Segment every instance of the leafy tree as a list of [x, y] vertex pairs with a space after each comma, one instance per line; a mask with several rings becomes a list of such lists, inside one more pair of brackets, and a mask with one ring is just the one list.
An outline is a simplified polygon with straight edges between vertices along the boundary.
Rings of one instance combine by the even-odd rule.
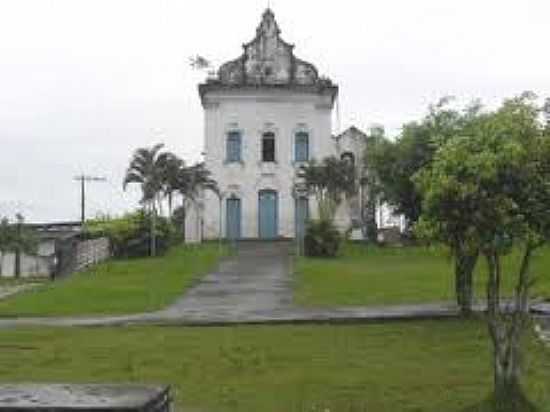
[[140, 184], [142, 192], [141, 202], [149, 211], [151, 215], [150, 240], [150, 252], [151, 256], [156, 256], [156, 232], [157, 204], [160, 204], [162, 190], [164, 186], [164, 179], [165, 173], [164, 169], [165, 161], [165, 157], [161, 155], [160, 151], [164, 145], [162, 144], [157, 144], [150, 148], [140, 148], [135, 151], [132, 157], [123, 182], [123, 188], [126, 189], [127, 185], [131, 183], [135, 183]]
[[0, 222], [0, 274], [3, 265], [4, 253], [11, 252], [15, 253], [15, 277], [18, 278], [21, 274], [21, 254], [32, 255], [36, 253], [38, 242], [37, 238], [34, 232], [24, 225], [24, 217], [18, 213], [16, 216], [16, 222], [11, 224], [7, 218], [3, 218]]
[[430, 163], [438, 146], [457, 133], [463, 126], [468, 116], [448, 107], [453, 98], [447, 97], [442, 99], [436, 105], [430, 105], [428, 114], [420, 121], [409, 122], [403, 125], [401, 134], [394, 140], [385, 137], [383, 131], [378, 130], [371, 134], [373, 141], [366, 153], [366, 163], [371, 173], [375, 175], [380, 184], [379, 189], [382, 200], [393, 206], [396, 212], [405, 216], [408, 223], [413, 224], [417, 221], [421, 213], [422, 198], [411, 179], [415, 173]]
[[[394, 207], [396, 212], [404, 215], [409, 225], [414, 225], [422, 212], [422, 193], [415, 185], [411, 177], [423, 168], [429, 168], [437, 149], [455, 137], [470, 134], [482, 117], [480, 111], [481, 107], [478, 102], [474, 102], [461, 111], [450, 108], [451, 98], [447, 97], [430, 106], [427, 114], [420, 122], [411, 122], [404, 125], [401, 134], [394, 142], [379, 133], [366, 152], [366, 162], [370, 174], [374, 176], [378, 184], [377, 189], [381, 199]], [[479, 254], [478, 250], [466, 247], [461, 230], [454, 230], [454, 238], [450, 246], [455, 266], [455, 278], [456, 300], [464, 314], [470, 314], [473, 301], [473, 273]]]
[[[547, 208], [550, 203], [550, 135], [540, 120], [541, 109], [536, 105], [534, 94], [526, 93], [519, 97], [505, 101], [499, 110], [478, 117], [474, 127], [468, 129], [468, 133], [452, 137], [438, 149], [431, 166], [419, 172], [414, 179], [423, 198], [422, 215], [416, 229], [425, 236], [441, 240], [454, 248], [456, 234], [460, 233], [464, 247], [472, 251], [478, 250], [486, 260], [488, 269], [487, 298], [487, 322], [493, 348], [494, 380], [494, 397], [497, 410], [528, 411], [529, 405], [522, 393], [520, 384], [523, 334], [527, 327], [529, 316], [529, 288], [532, 282], [530, 266], [534, 251], [545, 243], [550, 233], [550, 214]], [[521, 250], [522, 258], [518, 273], [506, 273], [502, 267], [502, 257], [514, 249]], [[513, 276], [516, 286], [511, 304], [504, 304], [501, 287], [502, 277]]]

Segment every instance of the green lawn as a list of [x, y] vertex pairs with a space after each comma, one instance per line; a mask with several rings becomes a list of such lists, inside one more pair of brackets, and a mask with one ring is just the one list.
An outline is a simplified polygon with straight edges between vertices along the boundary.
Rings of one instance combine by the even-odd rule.
[[[425, 248], [419, 247], [397, 248], [380, 248], [355, 245], [347, 245], [342, 255], [335, 259], [303, 258], [297, 259], [295, 266], [296, 285], [295, 296], [298, 303], [308, 305], [377, 305], [454, 300], [454, 278], [453, 265], [448, 253], [442, 248]], [[538, 278], [532, 290], [535, 296], [550, 298], [550, 249], [543, 249], [537, 253], [533, 261], [533, 274]], [[519, 253], [514, 253], [507, 257], [504, 267], [506, 274], [503, 283], [505, 288], [511, 292], [513, 276], [507, 275], [519, 266]], [[476, 269], [475, 280], [476, 294], [480, 297], [484, 296], [485, 280], [485, 262], [480, 258]]]
[[[178, 406], [190, 411], [311, 412], [339, 411], [408, 412], [473, 412], [491, 390], [490, 350], [485, 325], [478, 321], [449, 320], [445, 321], [426, 321], [346, 326], [261, 326], [193, 328], [159, 327], [22, 329], [0, 331], [0, 380], [6, 382], [27, 381], [64, 382], [139, 382], [172, 384]], [[550, 411], [550, 351], [530, 339], [525, 374], [525, 387], [529, 398], [545, 412]]]
[[168, 305], [176, 298], [199, 276], [212, 269], [219, 258], [219, 247], [214, 244], [204, 244], [199, 246], [175, 246], [164, 256], [153, 258], [145, 258], [125, 260], [114, 260], [98, 265], [87, 271], [73, 275], [67, 279], [48, 283], [40, 287], [5, 300], [0, 301], [0, 316], [42, 316], [63, 315], [118, 314], [156, 310]]

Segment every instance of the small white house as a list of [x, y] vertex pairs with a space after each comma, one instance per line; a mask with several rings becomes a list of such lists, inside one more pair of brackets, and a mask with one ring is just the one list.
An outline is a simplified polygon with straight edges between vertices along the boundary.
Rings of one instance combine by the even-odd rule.
[[[216, 76], [199, 85], [199, 92], [204, 112], [204, 161], [221, 189], [221, 196], [206, 191], [202, 200], [194, 210], [189, 211], [186, 226], [187, 241], [199, 241], [204, 238], [255, 239], [293, 238], [304, 217], [315, 217], [317, 213], [315, 202], [300, 191], [295, 190], [296, 172], [299, 167], [314, 158], [319, 160], [328, 156], [362, 156], [359, 136], [364, 134], [354, 127], [338, 136], [332, 136], [332, 114], [339, 87], [326, 77], [321, 77], [314, 65], [299, 58], [294, 54], [294, 46], [284, 41], [272, 11], [268, 8], [264, 13], [253, 40], [244, 44], [241, 56], [220, 66]], [[337, 223], [344, 230], [350, 228], [360, 217], [359, 198], [341, 207], [336, 216]]]

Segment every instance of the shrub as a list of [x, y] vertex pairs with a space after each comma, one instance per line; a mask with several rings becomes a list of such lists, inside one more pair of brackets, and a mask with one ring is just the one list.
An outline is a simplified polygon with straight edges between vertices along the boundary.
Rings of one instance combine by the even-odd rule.
[[334, 225], [332, 221], [328, 220], [317, 220], [308, 222], [304, 242], [305, 252], [306, 256], [323, 257], [335, 257], [339, 250], [342, 242], [342, 236]]
[[[104, 216], [93, 220], [87, 221], [84, 231], [84, 236], [90, 238], [105, 237], [109, 238], [113, 256], [118, 257], [135, 257], [148, 256], [150, 251], [150, 215], [141, 210], [126, 214], [118, 218], [112, 218], [108, 216]], [[177, 242], [180, 238], [175, 230], [169, 220], [161, 216], [157, 216], [156, 229], [156, 241], [157, 251], [162, 254], [173, 244]]]

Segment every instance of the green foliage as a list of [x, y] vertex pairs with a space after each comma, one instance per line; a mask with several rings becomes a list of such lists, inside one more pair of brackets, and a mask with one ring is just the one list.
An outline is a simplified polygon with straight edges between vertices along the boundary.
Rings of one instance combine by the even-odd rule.
[[4, 217], [0, 221], [0, 253], [13, 252], [19, 252], [31, 255], [36, 253], [38, 243], [38, 239], [34, 231], [24, 225], [24, 217], [18, 214], [16, 217], [16, 222], [10, 223], [9, 219]]
[[[202, 190], [210, 190], [219, 195], [217, 184], [210, 176], [210, 172], [206, 169], [204, 163], [200, 163], [187, 167], [183, 159], [170, 152], [161, 152], [164, 144], [157, 144], [150, 148], [140, 148], [135, 151], [132, 157], [123, 182], [124, 189], [129, 183], [140, 184], [142, 191], [142, 204], [151, 212], [149, 222], [150, 226], [148, 238], [150, 242], [149, 249], [152, 256], [157, 254], [156, 246], [160, 243], [162, 247], [165, 242], [164, 238], [156, 240], [157, 230], [156, 225], [166, 226], [162, 219], [158, 222], [157, 210], [162, 211], [163, 196], [167, 198], [168, 202], [169, 215], [172, 215], [173, 197], [174, 193], [179, 193], [183, 199], [183, 203], [181, 207], [185, 209], [189, 204], [195, 202]], [[144, 246], [140, 241], [130, 254], [141, 255]], [[184, 234], [184, 230], [176, 230], [180, 234]], [[165, 229], [161, 228], [161, 232]]]
[[337, 255], [342, 242], [342, 236], [334, 225], [332, 220], [319, 220], [312, 220], [308, 222], [304, 239], [305, 256], [328, 257], [333, 257]]
[[185, 161], [176, 155], [170, 152], [164, 152], [159, 157], [160, 168], [161, 170], [162, 190], [168, 200], [169, 214], [173, 213], [172, 212], [173, 194], [179, 189], [180, 177], [180, 172], [185, 166]]
[[404, 215], [410, 224], [414, 224], [418, 219], [422, 210], [422, 195], [410, 177], [430, 163], [439, 145], [471, 128], [480, 110], [479, 104], [475, 102], [462, 111], [450, 108], [449, 104], [452, 99], [448, 97], [442, 99], [436, 105], [430, 105], [428, 114], [420, 121], [409, 122], [403, 125], [401, 135], [395, 140], [391, 140], [379, 132], [371, 139], [369, 147], [366, 153], [366, 164], [370, 173], [376, 177], [382, 199], [394, 207], [396, 212]]
[[133, 154], [123, 182], [124, 189], [129, 183], [136, 183], [140, 185], [142, 190], [142, 198], [141, 200], [143, 204], [151, 204], [154, 208], [154, 202], [158, 200], [159, 193], [162, 189], [164, 181], [164, 170], [165, 160], [160, 151], [164, 145], [162, 144], [157, 144], [150, 148], [138, 148]]
[[310, 161], [307, 165], [302, 167], [299, 173], [307, 188], [316, 198], [319, 210], [319, 215], [321, 220], [332, 220], [338, 206], [341, 202], [344, 195], [348, 196], [357, 192], [357, 180], [354, 166], [351, 162], [331, 156], [323, 159], [321, 163], [318, 163], [314, 160]]
[[[101, 217], [86, 222], [85, 231], [85, 236], [95, 238], [104, 236], [109, 238], [112, 252], [115, 257], [133, 257], [148, 256], [151, 240], [150, 226], [151, 215], [141, 210], [135, 212], [126, 214], [119, 218]], [[155, 235], [157, 251], [164, 253], [172, 245], [181, 240], [181, 237], [167, 218], [156, 216]]]
[[417, 226], [417, 232], [427, 238], [436, 239], [452, 245], [458, 233], [466, 240], [470, 249], [498, 249], [505, 252], [513, 243], [545, 238], [550, 232], [550, 215], [547, 211], [547, 206], [550, 202], [550, 141], [538, 119], [539, 113], [530, 94], [525, 94], [518, 98], [509, 100], [497, 111], [480, 116], [467, 135], [457, 135], [440, 146], [430, 166], [423, 169], [414, 178], [418, 189], [423, 195], [423, 216]]

